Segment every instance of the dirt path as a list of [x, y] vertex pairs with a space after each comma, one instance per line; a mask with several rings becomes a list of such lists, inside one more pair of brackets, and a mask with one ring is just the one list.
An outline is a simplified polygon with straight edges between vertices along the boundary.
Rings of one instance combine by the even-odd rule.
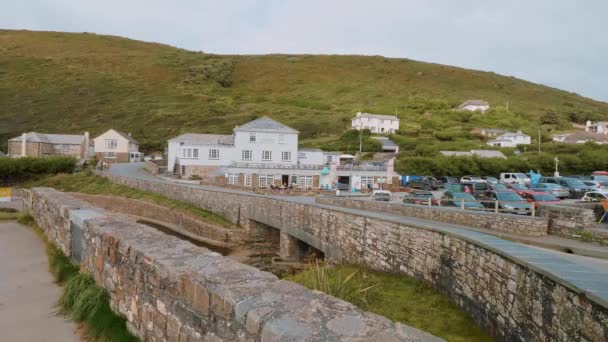
[[66, 321], [63, 317], [54, 315], [54, 305], [60, 295], [60, 288], [54, 283], [51, 275], [48, 270], [48, 262], [42, 241], [28, 228], [15, 223], [0, 221], [0, 334], [3, 341], [27, 342], [60, 341], [79, 341], [76, 324]]

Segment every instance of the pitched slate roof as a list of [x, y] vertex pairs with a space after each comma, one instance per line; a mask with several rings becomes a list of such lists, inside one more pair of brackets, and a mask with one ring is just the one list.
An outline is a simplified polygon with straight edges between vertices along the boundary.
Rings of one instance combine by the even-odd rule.
[[461, 109], [468, 105], [477, 106], [489, 106], [489, 103], [485, 101], [481, 100], [468, 100], [461, 104], [458, 108]]
[[235, 127], [233, 131], [260, 132], [285, 133], [299, 134], [299, 131], [295, 130], [266, 116], [264, 116], [259, 118], [240, 126]]
[[299, 148], [298, 151], [305, 152], [323, 152], [323, 150], [316, 148]]
[[600, 133], [584, 132], [576, 132], [566, 136], [566, 137], [563, 142], [570, 143], [576, 143], [580, 141], [587, 141], [604, 142], [606, 141], [608, 137], [605, 135]]
[[[84, 139], [84, 135], [75, 135], [53, 134], [49, 134], [33, 132], [27, 132], [26, 135], [26, 139], [28, 142], [32, 142], [54, 144], [59, 144], [70, 145], [68, 144], [78, 145], [82, 143]], [[8, 140], [11, 142], [22, 142], [22, 135]]]
[[463, 151], [439, 151], [442, 155], [447, 156], [472, 156], [472, 154], [471, 152]]
[[352, 120], [356, 119], [357, 117], [374, 118], [384, 120], [399, 120], [399, 118], [393, 115], [384, 115], [368, 113], [364, 113], [358, 112], [356, 118], [355, 116]]
[[114, 128], [114, 131], [130, 142], [139, 145], [139, 142], [137, 141], [130, 135], [121, 131], [115, 130]]
[[205, 134], [187, 133], [176, 137], [169, 140], [171, 142], [181, 142], [194, 144], [207, 145], [234, 145], [234, 135]]
[[379, 141], [383, 147], [398, 147], [398, 145], [394, 142], [388, 138], [384, 137], [372, 137], [375, 139]]

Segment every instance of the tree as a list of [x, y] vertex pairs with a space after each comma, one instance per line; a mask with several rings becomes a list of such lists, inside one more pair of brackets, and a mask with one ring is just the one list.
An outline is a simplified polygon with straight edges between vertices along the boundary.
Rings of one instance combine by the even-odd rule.
[[553, 112], [547, 112], [541, 116], [541, 124], [550, 125], [556, 125], [559, 123], [560, 119], [557, 113]]

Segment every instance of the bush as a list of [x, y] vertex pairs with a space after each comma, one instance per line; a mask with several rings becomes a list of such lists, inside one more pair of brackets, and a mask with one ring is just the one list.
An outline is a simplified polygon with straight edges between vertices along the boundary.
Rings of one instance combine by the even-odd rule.
[[4, 184], [11, 184], [17, 181], [22, 181], [35, 177], [33, 176], [62, 173], [71, 173], [75, 170], [76, 164], [76, 159], [71, 157], [43, 157], [39, 158], [26, 157], [17, 159], [9, 158], [0, 158], [0, 182]]

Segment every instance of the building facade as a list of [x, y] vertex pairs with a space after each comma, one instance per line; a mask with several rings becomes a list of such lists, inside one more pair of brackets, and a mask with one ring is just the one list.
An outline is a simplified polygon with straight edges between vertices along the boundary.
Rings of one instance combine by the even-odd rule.
[[233, 135], [203, 134], [183, 134], [168, 141], [168, 149], [167, 168], [168, 172], [190, 179], [200, 179], [204, 182], [221, 185], [250, 188], [270, 188], [275, 187], [305, 189], [333, 189], [340, 184], [350, 190], [361, 190], [361, 176], [367, 182], [377, 182], [377, 178], [387, 178], [387, 166], [379, 167], [344, 165], [352, 160], [353, 156], [342, 155], [335, 152], [325, 152], [319, 149], [298, 148], [299, 132], [267, 117], [261, 117], [246, 124], [233, 128]]
[[586, 120], [585, 131], [588, 132], [593, 133], [608, 134], [608, 122], [592, 122], [588, 120], [587, 122]]
[[71, 156], [80, 159], [87, 159], [91, 157], [93, 148], [90, 141], [88, 131], [81, 135], [49, 134], [33, 132], [24, 133], [20, 136], [8, 140], [8, 156], [13, 158], [26, 157], [64, 156]]
[[143, 153], [139, 152], [139, 143], [128, 134], [112, 129], [111, 129], [93, 139], [96, 158], [103, 163], [121, 163], [138, 162], [143, 161]]
[[518, 145], [527, 145], [531, 144], [531, 137], [525, 134], [520, 131], [516, 133], [507, 133], [497, 136], [496, 139], [488, 141], [487, 145], [495, 147], [515, 147]]
[[357, 112], [355, 117], [351, 120], [351, 128], [358, 130], [365, 129], [369, 129], [373, 133], [383, 133], [390, 134], [394, 132], [399, 129], [399, 119], [395, 116], [374, 114]]

